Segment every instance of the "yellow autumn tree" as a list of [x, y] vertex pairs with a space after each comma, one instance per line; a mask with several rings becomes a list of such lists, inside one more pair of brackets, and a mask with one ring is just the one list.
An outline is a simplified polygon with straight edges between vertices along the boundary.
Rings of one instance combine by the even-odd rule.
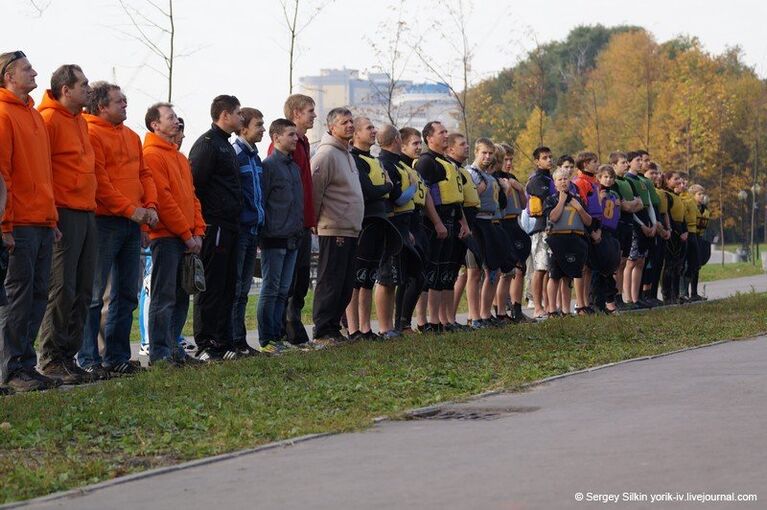
[[543, 145], [547, 145], [546, 139], [546, 135], [550, 127], [550, 122], [548, 117], [544, 111], [536, 105], [528, 117], [525, 127], [516, 138], [515, 143], [516, 152], [514, 158], [514, 165], [518, 172], [517, 177], [525, 179], [533, 167], [533, 160], [532, 155], [535, 148]]

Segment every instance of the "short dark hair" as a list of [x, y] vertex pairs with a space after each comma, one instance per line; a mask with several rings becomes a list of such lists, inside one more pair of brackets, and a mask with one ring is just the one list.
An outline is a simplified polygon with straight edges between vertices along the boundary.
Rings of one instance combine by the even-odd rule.
[[402, 127], [399, 131], [403, 143], [407, 142], [410, 138], [417, 137], [421, 140], [421, 133], [417, 129], [410, 127]]
[[151, 132], [153, 132], [151, 125], [152, 122], [159, 121], [160, 117], [160, 108], [165, 107], [171, 108], [174, 106], [170, 103], [164, 102], [159, 102], [150, 106], [147, 111], [145, 117], [145, 125], [147, 129]]
[[649, 157], [649, 152], [645, 150], [641, 149], [637, 149], [639, 150], [634, 151], [641, 156], [648, 155]]
[[561, 167], [565, 162], [568, 162], [574, 165], [575, 165], [575, 161], [574, 160], [571, 156], [567, 155], [562, 155], [557, 159], [556, 164], [557, 167]]
[[427, 142], [427, 138], [433, 135], [436, 130], [435, 125], [438, 124], [443, 124], [439, 121], [428, 121], [422, 131], [422, 138], [425, 143]]
[[185, 122], [183, 118], [181, 117], [177, 117], [178, 123], [178, 127], [181, 132], [183, 132], [185, 128]]
[[596, 173], [597, 176], [604, 174], [607, 174], [613, 177], [617, 177], [614, 169], [611, 165], [607, 164], [603, 164], [601, 165], [600, 165]]
[[240, 104], [239, 100], [234, 96], [230, 95], [219, 95], [213, 99], [210, 111], [211, 117], [214, 122], [218, 120], [223, 112], [232, 113]]
[[641, 157], [641, 154], [637, 151], [630, 151], [632, 152], [628, 152], [626, 158], [628, 162], [630, 162], [634, 160], [635, 158], [640, 157]]
[[246, 129], [254, 118], [257, 119], [263, 119], [263, 113], [257, 109], [249, 107], [243, 107], [240, 111], [243, 120], [241, 128], [237, 132], [237, 134], [240, 134], [242, 130]]
[[628, 159], [626, 154], [623, 152], [617, 151], [613, 151], [615, 152], [611, 152], [609, 156], [609, 160], [610, 164], [615, 165], [621, 159]]
[[592, 161], [597, 161], [598, 157], [595, 153], [586, 151], [584, 151], [577, 154], [575, 162], [575, 165], [578, 170], [582, 170]]
[[72, 88], [77, 82], [78, 78], [76, 72], [84, 74], [80, 66], [73, 64], [67, 64], [61, 66], [54, 71], [51, 77], [50, 88], [52, 96], [57, 100], [61, 98], [62, 94], [61, 89], [65, 86]]
[[656, 162], [651, 161], [648, 166], [650, 170], [658, 170], [658, 166]]
[[278, 118], [272, 122], [269, 128], [269, 134], [272, 139], [275, 135], [279, 135], [283, 134], [286, 129], [290, 127], [296, 127], [295, 123], [287, 119], [282, 118]]
[[108, 105], [110, 101], [109, 95], [111, 91], [116, 90], [120, 91], [122, 89], [118, 86], [104, 81], [99, 81], [92, 84], [92, 89], [89, 101], [85, 108], [86, 112], [92, 115], [98, 115], [100, 111], [100, 107], [104, 107]]
[[458, 140], [467, 138], [461, 133], [450, 133], [448, 136], [448, 147], [452, 147]]
[[327, 115], [326, 120], [326, 125], [329, 131], [331, 126], [335, 121], [337, 117], [342, 116], [352, 116], [352, 112], [348, 108], [342, 107], [337, 107], [330, 110]]
[[534, 160], [536, 160], [540, 159], [540, 156], [546, 153], [551, 154], [552, 154], [552, 150], [549, 147], [545, 146], [540, 146], [533, 150], [533, 156]]

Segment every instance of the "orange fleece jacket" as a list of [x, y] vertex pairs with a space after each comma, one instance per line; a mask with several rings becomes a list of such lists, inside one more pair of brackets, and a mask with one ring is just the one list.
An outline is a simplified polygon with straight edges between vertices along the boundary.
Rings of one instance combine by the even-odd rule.
[[88, 114], [82, 114], [87, 123], [91, 143], [95, 156], [95, 169], [98, 185], [96, 195], [96, 214], [102, 216], [123, 216], [129, 219], [138, 207], [157, 208], [157, 192], [150, 170], [144, 165], [141, 139], [135, 132], [123, 124], [115, 125], [100, 117]]
[[95, 171], [95, 156], [88, 134], [87, 124], [81, 113], [74, 115], [52, 96], [49, 89], [44, 95], [39, 108], [49, 135], [51, 151], [54, 196], [57, 207], [86, 211], [95, 211], [97, 182]]
[[150, 132], [145, 135], [143, 151], [144, 163], [150, 170], [157, 189], [159, 222], [154, 229], [149, 230], [150, 239], [166, 237], [178, 237], [185, 241], [194, 235], [203, 236], [206, 226], [202, 216], [200, 203], [196, 196], [190, 166], [186, 157], [178, 151], [177, 146]]
[[34, 108], [34, 102], [30, 97], [26, 104], [14, 94], [5, 88], [0, 88], [0, 172], [5, 181], [8, 192], [7, 206], [2, 223], [2, 232], [12, 232], [14, 226], [55, 226], [58, 219], [53, 193], [50, 143], [42, 117]]

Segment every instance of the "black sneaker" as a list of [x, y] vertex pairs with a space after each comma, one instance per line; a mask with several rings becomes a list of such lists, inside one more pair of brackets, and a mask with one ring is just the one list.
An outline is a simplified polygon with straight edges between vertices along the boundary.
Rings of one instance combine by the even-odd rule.
[[246, 345], [236, 346], [235, 350], [238, 356], [245, 357], [250, 357], [259, 355], [261, 352], [247, 344]]
[[513, 303], [512, 306], [512, 311], [511, 318], [512, 322], [519, 324], [526, 323], [533, 323], [536, 321], [526, 316], [522, 310], [522, 305], [519, 303]]
[[221, 361], [223, 358], [223, 353], [217, 349], [209, 348], [199, 349], [196, 353], [196, 359], [207, 363], [210, 362]]
[[85, 372], [88, 373], [93, 381], [106, 380], [110, 378], [110, 374], [108, 370], [104, 368], [99, 364], [95, 364], [81, 369]]
[[62, 384], [69, 385], [77, 385], [83, 383], [83, 377], [81, 376], [79, 366], [77, 371], [74, 370], [73, 365], [60, 361], [51, 361], [39, 372], [48, 378], [60, 380]]
[[441, 328], [441, 326], [443, 325], [439, 324], [428, 323], [421, 328], [423, 333], [426, 334], [431, 334], [438, 335], [442, 333]]
[[106, 369], [111, 376], [115, 376], [134, 375], [143, 371], [143, 367], [136, 361], [129, 360], [124, 362], [120, 363]]

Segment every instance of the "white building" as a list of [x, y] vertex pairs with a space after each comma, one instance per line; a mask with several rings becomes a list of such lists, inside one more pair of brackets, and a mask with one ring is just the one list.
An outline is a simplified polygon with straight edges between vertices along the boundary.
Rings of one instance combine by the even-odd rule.
[[356, 115], [366, 115], [377, 125], [385, 123], [392, 123], [399, 128], [408, 126], [421, 130], [426, 123], [432, 120], [439, 120], [451, 131], [460, 131], [460, 109], [446, 84], [422, 83], [414, 83], [410, 81], [399, 81], [393, 85], [386, 73], [371, 73], [363, 78], [357, 69], [322, 69], [318, 76], [307, 76], [299, 78], [299, 91], [315, 99], [318, 118], [314, 129], [307, 133], [311, 142], [317, 142], [325, 128], [325, 117], [332, 108], [343, 106], [347, 107]]

